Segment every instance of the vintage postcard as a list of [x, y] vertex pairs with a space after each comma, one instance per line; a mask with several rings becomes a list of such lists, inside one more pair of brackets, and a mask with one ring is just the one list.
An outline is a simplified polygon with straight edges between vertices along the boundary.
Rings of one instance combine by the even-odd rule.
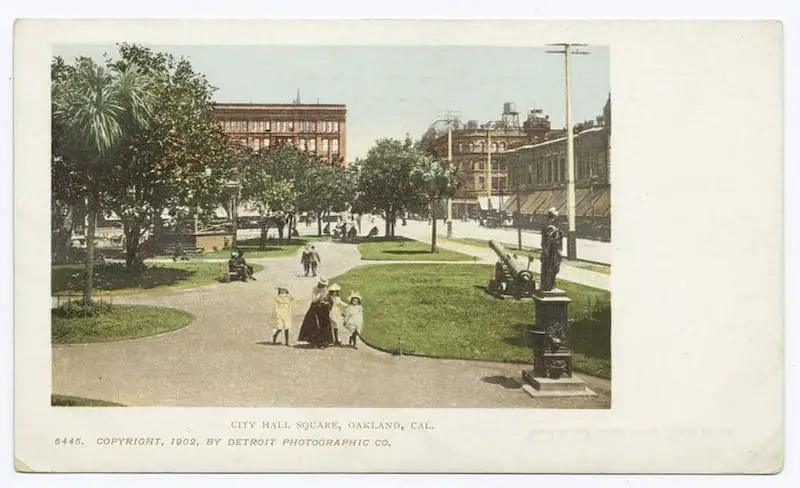
[[15, 29], [15, 463], [20, 472], [192, 472], [775, 473], [783, 464], [782, 222], [782, 30], [775, 22], [285, 21], [176, 21], [20, 20]]

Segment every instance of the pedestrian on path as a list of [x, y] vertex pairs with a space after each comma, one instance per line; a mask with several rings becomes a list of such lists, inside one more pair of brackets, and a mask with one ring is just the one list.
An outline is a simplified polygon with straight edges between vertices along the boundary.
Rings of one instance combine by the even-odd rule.
[[330, 345], [333, 339], [332, 335], [330, 319], [330, 311], [332, 306], [332, 302], [328, 296], [328, 281], [321, 277], [312, 291], [312, 298], [311, 303], [302, 323], [297, 340], [307, 342], [313, 346], [320, 348], [324, 348]]
[[338, 334], [339, 327], [343, 325], [344, 319], [344, 312], [347, 305], [341, 298], [340, 295], [341, 287], [337, 284], [332, 284], [329, 289], [329, 297], [331, 301], [330, 320], [333, 333], [334, 345], [341, 345]]
[[349, 305], [346, 308], [344, 312], [344, 321], [343, 325], [351, 334], [349, 340], [349, 345], [356, 349], [357, 347], [357, 341], [360, 336], [360, 332], [363, 322], [363, 309], [361, 303], [361, 295], [357, 292], [352, 292], [348, 298]]
[[291, 328], [291, 323], [292, 319], [294, 298], [290, 293], [288, 286], [282, 284], [277, 287], [277, 295], [273, 311], [272, 322], [274, 330], [272, 341], [275, 345], [282, 330], [283, 331], [285, 340], [285, 345], [289, 347], [289, 332]]
[[310, 271], [311, 265], [311, 245], [306, 244], [303, 249], [301, 257], [301, 262], [303, 266], [304, 270], [304, 276], [308, 276]]
[[310, 249], [310, 263], [312, 274], [312, 276], [316, 277], [318, 273], [318, 268], [321, 263], [321, 257], [313, 244]]

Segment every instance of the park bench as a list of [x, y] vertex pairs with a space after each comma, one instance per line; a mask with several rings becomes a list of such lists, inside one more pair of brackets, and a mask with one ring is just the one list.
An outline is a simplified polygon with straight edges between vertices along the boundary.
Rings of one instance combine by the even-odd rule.
[[170, 247], [165, 249], [165, 253], [170, 256], [171, 256], [173, 261], [181, 260], [186, 261], [190, 260], [191, 257], [197, 257], [202, 255], [203, 249], [191, 247], [187, 248], [182, 248]]

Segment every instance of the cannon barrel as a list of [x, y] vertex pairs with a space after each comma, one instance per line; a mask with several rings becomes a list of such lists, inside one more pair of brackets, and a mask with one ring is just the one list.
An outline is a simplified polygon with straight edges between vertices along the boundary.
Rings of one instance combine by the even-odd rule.
[[533, 275], [531, 271], [522, 267], [520, 263], [510, 255], [502, 244], [493, 240], [489, 240], [489, 246], [497, 255], [500, 260], [513, 274], [516, 279], [523, 281], [533, 281]]

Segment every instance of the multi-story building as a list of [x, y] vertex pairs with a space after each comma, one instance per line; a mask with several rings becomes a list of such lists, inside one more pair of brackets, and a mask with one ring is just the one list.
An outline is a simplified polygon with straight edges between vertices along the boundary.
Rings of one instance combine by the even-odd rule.
[[325, 161], [338, 162], [344, 166], [346, 159], [346, 106], [339, 104], [264, 104], [218, 103], [214, 106], [215, 116], [228, 136], [258, 150], [288, 142], [301, 149], [318, 155]]
[[444, 158], [448, 152], [448, 123], [451, 129], [452, 159], [463, 178], [462, 185], [452, 202], [453, 218], [463, 218], [476, 215], [482, 210], [498, 210], [502, 207], [504, 199], [508, 194], [508, 176], [504, 153], [509, 148], [520, 143], [544, 140], [550, 129], [549, 117], [542, 114], [542, 110], [531, 110], [526, 121], [521, 126], [513, 103], [505, 103], [502, 120], [479, 124], [476, 120], [471, 120], [464, 124], [457, 120], [434, 124], [431, 146], [437, 156]]
[[[566, 179], [567, 175], [566, 158], [566, 137], [562, 136], [544, 141], [507, 150], [505, 162], [509, 165], [509, 197], [504, 203], [503, 210], [520, 218], [523, 228], [540, 229], [546, 220], [546, 211], [551, 208], [556, 208], [562, 218], [566, 220]], [[576, 125], [573, 137], [575, 170], [576, 233], [581, 237], [588, 237], [610, 240], [611, 203], [610, 198], [610, 157], [611, 110], [609, 97], [603, 110], [603, 115], [593, 120]]]

